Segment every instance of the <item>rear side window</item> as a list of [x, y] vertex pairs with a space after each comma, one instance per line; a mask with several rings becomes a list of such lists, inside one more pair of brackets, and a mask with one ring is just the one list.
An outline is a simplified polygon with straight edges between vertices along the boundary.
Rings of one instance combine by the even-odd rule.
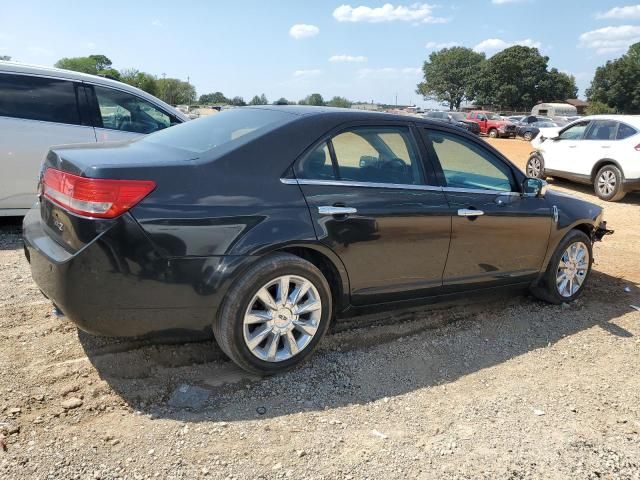
[[76, 90], [73, 82], [64, 80], [38, 77], [24, 75], [0, 74], [0, 116], [77, 125], [81, 124], [76, 95]]
[[638, 132], [633, 128], [623, 123], [619, 123], [616, 139], [619, 140], [625, 139], [634, 135]]
[[300, 176], [305, 179], [326, 180], [335, 180], [336, 178], [327, 141], [323, 142], [300, 162]]
[[614, 140], [616, 137], [616, 131], [618, 123], [614, 121], [608, 120], [595, 120], [587, 133], [586, 140]]
[[252, 108], [243, 107], [224, 111], [210, 115], [204, 118], [189, 121], [171, 128], [157, 132], [142, 139], [141, 141], [171, 147], [178, 148], [199, 154], [219, 147], [223, 145], [233, 143], [239, 146], [297, 118], [296, 116], [285, 112], [272, 109]]
[[165, 112], [146, 101], [138, 97], [122, 91], [98, 86], [94, 87], [100, 113], [101, 127], [135, 133], [148, 134], [171, 126], [171, 117]]

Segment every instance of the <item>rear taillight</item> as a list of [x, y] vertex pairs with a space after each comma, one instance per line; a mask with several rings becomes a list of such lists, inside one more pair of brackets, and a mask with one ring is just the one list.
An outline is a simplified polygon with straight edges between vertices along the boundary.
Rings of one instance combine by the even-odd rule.
[[633, 148], [637, 151], [640, 151], [640, 144], [638, 144]]
[[154, 181], [138, 180], [119, 180], [90, 178], [82, 177], [48, 167], [44, 174], [43, 183], [43, 193], [46, 198], [72, 212], [85, 216], [103, 218], [114, 218], [129, 210], [155, 189], [156, 185]]

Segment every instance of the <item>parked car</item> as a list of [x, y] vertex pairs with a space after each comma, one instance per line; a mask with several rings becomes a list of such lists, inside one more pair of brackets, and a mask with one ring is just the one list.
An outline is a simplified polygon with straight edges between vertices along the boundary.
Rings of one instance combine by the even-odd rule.
[[522, 118], [519, 122], [516, 123], [523, 124], [529, 124], [544, 121], [545, 121], [549, 122], [553, 120], [549, 117], [532, 115], [528, 115], [523, 117]]
[[486, 134], [492, 138], [503, 137], [510, 137], [514, 138], [516, 134], [516, 128], [515, 124], [507, 120], [505, 120], [499, 115], [497, 113], [485, 111], [471, 111], [467, 116], [467, 120], [473, 121], [479, 125], [481, 133]]
[[595, 194], [603, 200], [612, 201], [620, 200], [629, 192], [640, 189], [640, 117], [628, 115], [599, 115], [582, 118], [562, 128], [540, 128], [540, 134], [531, 142], [536, 150], [530, 155], [526, 169], [528, 175], [538, 178], [544, 178], [548, 176], [563, 178], [581, 183], [594, 185]]
[[517, 136], [523, 137], [526, 141], [530, 141], [537, 136], [541, 128], [554, 128], [559, 126], [554, 122], [540, 120], [542, 121], [538, 121], [530, 123], [525, 123], [518, 125], [516, 130]]
[[335, 318], [483, 292], [498, 287], [531, 288], [536, 295], [552, 303], [571, 302], [582, 292], [592, 265], [592, 243], [607, 233], [600, 206], [549, 191], [542, 180], [528, 178], [497, 151], [476, 136], [443, 122], [356, 110], [295, 106], [240, 107], [175, 127], [130, 142], [53, 148], [47, 155], [40, 180], [40, 201], [23, 220], [25, 251], [37, 286], [80, 328], [94, 334], [124, 336], [142, 335], [165, 330], [212, 331], [224, 353], [244, 369], [264, 375], [288, 370], [309, 356]]
[[466, 115], [462, 112], [444, 111], [430, 111], [422, 116], [426, 118], [444, 121], [460, 127], [473, 133], [479, 135], [480, 133], [480, 128], [477, 123], [466, 119]]
[[525, 117], [526, 116], [520, 115], [517, 115], [513, 116], [507, 116], [506, 119], [511, 122], [515, 124], [517, 124], [521, 122]]
[[123, 83], [98, 76], [51, 68], [31, 66], [9, 62], [0, 62], [0, 193], [0, 216], [24, 215], [37, 199], [32, 185], [37, 176], [42, 159], [51, 145], [130, 139], [140, 135], [149, 133], [186, 121], [187, 117], [162, 101], [138, 89]]

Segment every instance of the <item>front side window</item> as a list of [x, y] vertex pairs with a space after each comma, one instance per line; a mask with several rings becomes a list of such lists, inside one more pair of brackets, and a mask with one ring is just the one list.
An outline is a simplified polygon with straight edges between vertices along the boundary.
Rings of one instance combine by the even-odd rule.
[[511, 180], [512, 176], [510, 168], [484, 148], [458, 135], [436, 131], [429, 131], [428, 136], [444, 174], [446, 186], [451, 188], [474, 189], [504, 191], [512, 191]]
[[365, 127], [355, 128], [337, 135], [331, 139], [333, 146], [340, 180], [375, 183], [414, 184], [422, 184], [422, 177], [417, 152], [409, 128], [405, 127]]
[[625, 139], [634, 135], [638, 132], [633, 128], [623, 123], [619, 123], [616, 139], [619, 140]]
[[583, 121], [570, 126], [564, 130], [562, 132], [559, 136], [560, 139], [565, 140], [579, 140], [583, 139], [586, 130], [590, 122], [588, 121]]
[[171, 126], [171, 117], [166, 113], [143, 99], [122, 91], [98, 86], [94, 86], [102, 123], [101, 127], [110, 129], [143, 134], [151, 133]]
[[597, 120], [594, 121], [585, 138], [588, 140], [615, 140], [616, 136], [618, 122], [610, 120]]
[[76, 90], [73, 82], [60, 79], [43, 78], [25, 75], [0, 74], [0, 116], [77, 125], [81, 124], [76, 95]]

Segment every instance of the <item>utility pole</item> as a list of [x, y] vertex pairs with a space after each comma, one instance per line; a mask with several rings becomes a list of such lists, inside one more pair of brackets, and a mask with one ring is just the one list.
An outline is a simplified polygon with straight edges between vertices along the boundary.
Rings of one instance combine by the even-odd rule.
[[398, 103], [398, 102], [397, 98], [398, 96], [396, 92], [395, 97], [395, 105], [397, 109]]

